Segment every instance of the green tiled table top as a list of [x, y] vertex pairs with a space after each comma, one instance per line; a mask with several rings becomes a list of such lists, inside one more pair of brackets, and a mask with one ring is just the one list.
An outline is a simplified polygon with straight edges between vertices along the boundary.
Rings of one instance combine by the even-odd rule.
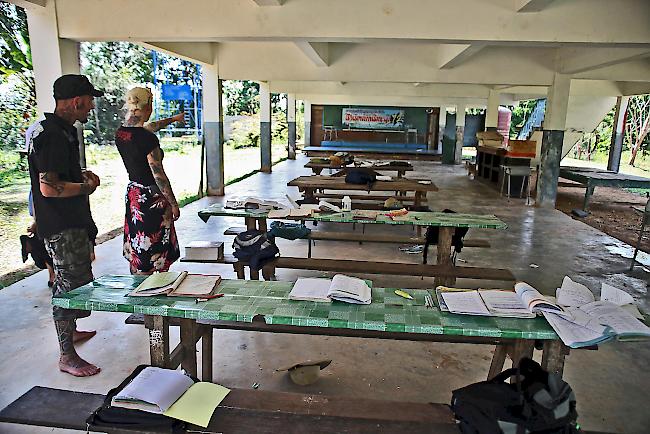
[[[423, 212], [409, 211], [407, 220], [393, 220], [384, 213], [380, 211], [376, 220], [363, 220], [353, 219], [353, 212], [345, 212], [329, 214], [319, 213], [307, 218], [287, 218], [298, 220], [321, 221], [341, 223], [355, 223], [353, 222], [399, 225], [434, 226], [472, 228], [506, 229], [508, 225], [493, 215], [456, 214], [437, 212]], [[199, 217], [205, 222], [212, 216], [239, 217], [267, 218], [268, 212], [264, 211], [237, 209], [228, 209], [219, 204], [215, 204], [198, 212]]]
[[178, 297], [130, 297], [126, 295], [143, 280], [143, 276], [124, 276], [106, 275], [68, 293], [53, 297], [53, 304], [60, 307], [85, 310], [136, 313], [202, 320], [217, 320], [251, 322], [254, 316], [263, 315], [267, 324], [277, 324], [429, 334], [520, 339], [557, 339], [557, 335], [544, 318], [522, 319], [470, 316], [452, 314], [424, 307], [424, 297], [426, 290], [406, 290], [416, 298], [412, 301], [396, 296], [392, 288], [372, 288], [372, 305], [357, 305], [340, 302], [324, 303], [288, 300], [288, 296], [293, 284], [289, 282], [271, 281], [223, 280], [218, 290], [226, 296], [204, 302], [196, 303], [194, 298]]

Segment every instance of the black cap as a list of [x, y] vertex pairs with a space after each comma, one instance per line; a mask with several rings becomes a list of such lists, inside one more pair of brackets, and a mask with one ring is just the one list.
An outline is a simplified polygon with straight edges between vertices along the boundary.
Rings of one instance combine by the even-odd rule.
[[85, 95], [89, 95], [95, 97], [103, 96], [105, 92], [95, 89], [86, 76], [82, 75], [68, 74], [60, 77], [55, 81], [53, 86], [54, 100], [63, 100]]

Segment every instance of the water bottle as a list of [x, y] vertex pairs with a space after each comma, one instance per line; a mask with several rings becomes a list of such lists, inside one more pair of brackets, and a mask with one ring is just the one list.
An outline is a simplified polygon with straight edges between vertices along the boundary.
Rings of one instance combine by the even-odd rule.
[[351, 205], [352, 207], [351, 198], [347, 195], [343, 197], [342, 201], [342, 205], [343, 211], [351, 211]]

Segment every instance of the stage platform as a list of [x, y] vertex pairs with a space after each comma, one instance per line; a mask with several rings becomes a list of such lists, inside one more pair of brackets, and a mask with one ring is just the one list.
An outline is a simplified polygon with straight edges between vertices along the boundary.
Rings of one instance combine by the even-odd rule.
[[310, 157], [326, 157], [338, 152], [348, 152], [356, 157], [383, 160], [418, 160], [433, 161], [440, 160], [442, 154], [441, 150], [427, 150], [425, 144], [409, 143], [359, 142], [341, 141], [323, 141], [321, 146], [309, 146], [302, 149]]

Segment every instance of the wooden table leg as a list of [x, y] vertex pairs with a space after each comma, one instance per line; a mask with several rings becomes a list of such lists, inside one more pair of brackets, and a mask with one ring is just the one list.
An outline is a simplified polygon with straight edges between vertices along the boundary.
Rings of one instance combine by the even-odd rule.
[[414, 201], [414, 207], [416, 207], [416, 208], [421, 206], [423, 201], [423, 192], [419, 191], [417, 191], [415, 192]]
[[196, 377], [197, 373], [196, 337], [196, 322], [194, 319], [184, 318], [180, 318], [180, 339], [183, 350], [183, 354], [181, 363], [181, 367], [189, 374]]
[[557, 373], [561, 378], [563, 374], [564, 362], [565, 356], [569, 354], [570, 349], [558, 340], [545, 340], [543, 346], [542, 362], [541, 364], [542, 368], [546, 370], [550, 373]]
[[[452, 237], [455, 232], [455, 228], [451, 227], [439, 227], [439, 235], [437, 249], [437, 265], [448, 267], [453, 267], [453, 264], [451, 254], [451, 247]], [[441, 285], [446, 286], [454, 285], [456, 279], [452, 277], [435, 277], [435, 285], [437, 286]]]
[[202, 361], [202, 381], [212, 382], [213, 378], [213, 328], [208, 325], [203, 325], [201, 329], [202, 353], [201, 351]]
[[169, 318], [158, 315], [145, 315], [145, 325], [148, 329], [149, 335], [150, 354], [151, 364], [153, 366], [165, 368], [169, 367], [170, 356], [169, 345]]
[[504, 366], [506, 357], [508, 352], [509, 346], [508, 344], [501, 344], [496, 346], [495, 351], [491, 363], [487, 379], [490, 380], [498, 374], [503, 371]]
[[265, 218], [258, 218], [257, 221], [257, 228], [262, 232], [267, 232], [267, 219]]
[[244, 217], [247, 230], [253, 230], [257, 229], [256, 219], [255, 218], [246, 216], [247, 217]]
[[257, 268], [256, 270], [252, 269], [250, 265], [249, 264], [249, 268], [250, 280], [259, 280], [259, 271]]
[[517, 339], [512, 347], [512, 352], [511, 350], [510, 356], [512, 360], [512, 367], [518, 367], [520, 360], [526, 357], [532, 358], [534, 349], [534, 340], [522, 339]]
[[583, 211], [587, 211], [588, 209], [590, 199], [593, 194], [595, 190], [595, 185], [587, 184], [587, 188], [586, 188], [584, 200], [583, 205]]

